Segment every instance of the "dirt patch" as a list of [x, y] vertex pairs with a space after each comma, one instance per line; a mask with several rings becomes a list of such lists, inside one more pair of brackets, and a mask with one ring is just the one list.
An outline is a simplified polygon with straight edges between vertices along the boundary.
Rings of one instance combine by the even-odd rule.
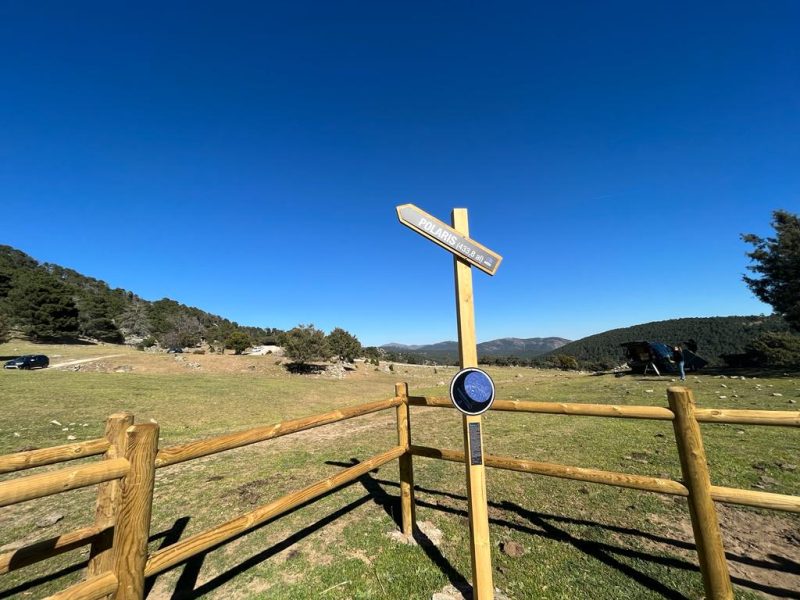
[[[734, 584], [760, 593], [766, 598], [800, 597], [800, 532], [796, 518], [773, 515], [765, 515], [717, 503], [717, 511], [732, 580]], [[665, 526], [673, 537], [686, 545], [678, 553], [686, 560], [697, 564], [692, 527], [688, 516], [670, 521], [656, 515], [650, 515], [651, 522]], [[677, 547], [665, 543], [649, 541], [647, 545], [659, 551], [675, 553]]]
[[239, 501], [246, 504], [255, 505], [259, 504], [266, 488], [268, 490], [269, 480], [265, 479], [258, 479], [244, 484], [235, 489]]

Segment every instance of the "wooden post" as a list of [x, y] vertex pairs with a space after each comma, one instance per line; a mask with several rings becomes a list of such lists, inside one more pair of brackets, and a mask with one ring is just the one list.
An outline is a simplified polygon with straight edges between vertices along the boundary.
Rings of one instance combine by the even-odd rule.
[[[494, 596], [488, 517], [488, 510], [482, 438], [482, 420], [480, 415], [464, 415], [462, 420], [464, 443], [469, 516], [470, 544], [473, 578], [473, 599], [478, 600], [491, 600]], [[456, 299], [460, 363], [462, 369], [478, 366], [477, 355], [471, 266], [465, 261], [454, 256]], [[452, 214], [452, 227], [467, 238], [469, 236], [468, 215], [467, 209], [453, 209]], [[471, 459], [476, 456], [480, 457], [479, 461]]]
[[415, 504], [414, 495], [413, 458], [411, 452], [411, 431], [410, 414], [408, 400], [408, 383], [396, 383], [395, 388], [395, 395], [403, 400], [396, 408], [397, 423], [398, 445], [405, 449], [405, 453], [399, 457], [400, 495], [401, 502], [402, 532], [406, 537], [412, 537], [416, 526]]
[[691, 390], [681, 386], [668, 387], [669, 405], [675, 416], [673, 423], [684, 482], [689, 493], [688, 500], [691, 519], [706, 596], [707, 600], [733, 600], [733, 594], [730, 577], [714, 503], [711, 493], [711, 483], [699, 425], [695, 417], [695, 402]]
[[[120, 485], [120, 480], [114, 480], [99, 485], [96, 503], [95, 520], [95, 526], [104, 528], [92, 543], [88, 571], [89, 577], [101, 574], [113, 570], [113, 529], [116, 519], [116, 510], [119, 505], [118, 501]], [[103, 456], [104, 460], [124, 457], [125, 447], [125, 431], [134, 423], [134, 416], [130, 413], [124, 412], [110, 415], [106, 421], [104, 437], [110, 442], [110, 447]]]
[[120, 502], [114, 534], [114, 572], [120, 584], [114, 600], [142, 600], [144, 592], [144, 571], [146, 562], [153, 494], [155, 469], [155, 458], [157, 450], [159, 429], [158, 424], [148, 423], [129, 427], [126, 432], [125, 455], [131, 466], [129, 475], [121, 481]]

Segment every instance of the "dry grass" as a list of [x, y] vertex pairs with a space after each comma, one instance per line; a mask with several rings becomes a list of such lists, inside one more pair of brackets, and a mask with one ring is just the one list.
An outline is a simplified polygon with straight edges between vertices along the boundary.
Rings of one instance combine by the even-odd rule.
[[[139, 421], [158, 420], [163, 446], [392, 396], [395, 381], [406, 380], [414, 394], [443, 395], [455, 369], [395, 365], [394, 373], [363, 365], [343, 378], [289, 375], [272, 357], [150, 354], [113, 346], [46, 347], [53, 363], [122, 354], [62, 370], [0, 373], [0, 453], [64, 443], [68, 434], [84, 440], [101, 435], [104, 416], [122, 409], [134, 411]], [[349, 486], [157, 578], [149, 597], [281, 598], [343, 598], [428, 598], [449, 583], [459, 584], [470, 577], [462, 467], [419, 458], [415, 462], [419, 519], [434, 523], [445, 535], [439, 547], [403, 546], [385, 535], [396, 529], [397, 469], [393, 463]], [[490, 470], [488, 480], [496, 585], [513, 598], [584, 597], [590, 588], [595, 598], [699, 597], [703, 592], [686, 529], [685, 501], [657, 495]], [[396, 444], [393, 412], [384, 412], [159, 470], [154, 506], [151, 549], [198, 532], [329, 475]], [[677, 478], [680, 472], [669, 423], [489, 412], [484, 419], [488, 453]], [[725, 509], [723, 522], [740, 597], [748, 598], [759, 592], [798, 594], [800, 582], [796, 567], [800, 541], [788, 534], [800, 525], [798, 518], [761, 511]], [[790, 468], [800, 454], [799, 432], [779, 428], [703, 425], [714, 483], [748, 488], [766, 482], [770, 491], [800, 494], [800, 472]], [[529, 369], [492, 369], [499, 397], [531, 400], [664, 405], [669, 378], [600, 377]], [[42, 539], [92, 522], [93, 488], [0, 509], [0, 546], [17, 539]], [[800, 396], [797, 378], [722, 379], [704, 375], [689, 380], [701, 406], [796, 409], [789, 401]], [[16, 571], [0, 580], [0, 597], [47, 594], [78, 578], [85, 553], [78, 551], [41, 565]], [[455, 449], [461, 445], [460, 419], [454, 410], [412, 409], [414, 442]], [[500, 541], [518, 541], [527, 551], [514, 559], [496, 550]], [[55, 526], [37, 528], [41, 516], [57, 510], [64, 516]], [[18, 342], [0, 346], [0, 356], [33, 350]], [[748, 515], [756, 515], [761, 532], [747, 531]]]

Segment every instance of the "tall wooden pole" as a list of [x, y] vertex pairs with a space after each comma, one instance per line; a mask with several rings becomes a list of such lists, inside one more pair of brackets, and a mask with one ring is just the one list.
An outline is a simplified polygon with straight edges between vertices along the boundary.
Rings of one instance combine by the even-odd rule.
[[[494, 596], [488, 517], [488, 512], [482, 437], [482, 420], [480, 415], [463, 415], [463, 429], [469, 514], [470, 545], [473, 577], [473, 599], [478, 600], [492, 600]], [[455, 256], [454, 261], [460, 364], [462, 369], [478, 366], [476, 342], [472, 277], [471, 267], [467, 262]], [[452, 227], [467, 238], [469, 236], [468, 213], [466, 209], [453, 209], [452, 214]]]
[[126, 432], [125, 456], [131, 464], [129, 474], [123, 479], [119, 496], [120, 502], [114, 533], [114, 570], [119, 586], [114, 600], [142, 600], [144, 596], [144, 572], [147, 558], [155, 473], [155, 460], [158, 445], [159, 425], [152, 423], [145, 423], [129, 427]]
[[[100, 575], [113, 568], [113, 544], [114, 526], [117, 518], [116, 511], [119, 506], [119, 497], [121, 485], [119, 480], [113, 480], [99, 485], [96, 506], [95, 524], [105, 528], [101, 534], [96, 537], [92, 544], [87, 574], [91, 576]], [[126, 431], [134, 422], [134, 415], [126, 412], [111, 414], [107, 419], [105, 429], [105, 436], [111, 444], [103, 459], [109, 460], [124, 457], [126, 442]]]
[[695, 400], [690, 389], [680, 386], [668, 387], [669, 405], [675, 416], [673, 423], [684, 483], [689, 492], [688, 501], [690, 514], [706, 596], [707, 600], [732, 600], [734, 597], [720, 529], [711, 490], [710, 477], [703, 443], [699, 425], [695, 417]]
[[396, 383], [395, 388], [395, 395], [404, 401], [396, 407], [398, 445], [405, 449], [404, 454], [400, 456], [399, 461], [401, 511], [401, 521], [402, 533], [410, 538], [413, 536], [416, 525], [413, 470], [413, 458], [410, 450], [411, 442], [411, 435], [410, 414], [408, 400], [408, 383]]

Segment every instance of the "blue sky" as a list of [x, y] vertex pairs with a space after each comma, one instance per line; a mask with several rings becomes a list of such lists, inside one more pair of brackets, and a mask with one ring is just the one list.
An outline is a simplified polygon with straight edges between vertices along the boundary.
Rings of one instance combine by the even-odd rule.
[[574, 339], [616, 327], [676, 317], [770, 313], [740, 281], [748, 262], [741, 232], [768, 234], [772, 209], [800, 210], [800, 5], [795, 2], [707, 3], [370, 2], [268, 3], [22, 2], [0, 1], [0, 243], [11, 244], [38, 259], [67, 266], [153, 300], [166, 296], [246, 324], [289, 328], [301, 322], [350, 330], [366, 344], [435, 342], [456, 337], [452, 265], [449, 254], [396, 222], [395, 205], [411, 202], [447, 222], [453, 206], [469, 208], [472, 237], [505, 257], [496, 277], [474, 272], [478, 338], [560, 336]]

